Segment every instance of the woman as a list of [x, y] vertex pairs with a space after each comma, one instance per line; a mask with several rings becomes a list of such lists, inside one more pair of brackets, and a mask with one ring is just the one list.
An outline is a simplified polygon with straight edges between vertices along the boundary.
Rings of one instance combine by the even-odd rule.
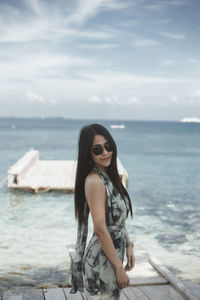
[[[78, 228], [75, 255], [72, 267], [72, 276], [71, 280], [72, 288], [70, 293], [75, 293], [78, 291], [83, 291], [83, 279], [85, 283], [87, 299], [99, 300], [100, 299], [119, 299], [121, 289], [126, 288], [129, 284], [129, 279], [126, 272], [134, 268], [135, 260], [133, 250], [133, 244], [130, 240], [125, 227], [125, 220], [130, 212], [132, 217], [132, 208], [130, 198], [120, 179], [117, 168], [117, 150], [116, 145], [111, 135], [106, 128], [98, 124], [93, 124], [82, 128], [79, 139], [79, 148], [75, 188], [75, 216], [78, 220]], [[88, 229], [88, 218], [89, 210], [91, 213], [94, 232], [85, 252]], [[126, 246], [127, 264], [123, 269], [123, 261], [125, 250]]]

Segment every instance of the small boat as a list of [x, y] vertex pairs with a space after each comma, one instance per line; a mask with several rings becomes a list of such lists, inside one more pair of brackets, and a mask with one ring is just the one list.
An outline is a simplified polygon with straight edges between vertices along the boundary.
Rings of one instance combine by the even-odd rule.
[[200, 123], [200, 118], [194, 117], [190, 118], [185, 118], [181, 119], [180, 123], [181, 122], [186, 123]]
[[110, 126], [112, 129], [121, 128], [119, 129], [124, 129], [125, 127], [125, 125], [124, 124], [116, 125], [118, 124], [113, 124]]

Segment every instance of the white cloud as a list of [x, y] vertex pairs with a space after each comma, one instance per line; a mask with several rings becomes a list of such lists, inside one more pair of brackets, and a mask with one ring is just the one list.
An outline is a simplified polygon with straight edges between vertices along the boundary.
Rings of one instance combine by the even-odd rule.
[[161, 42], [160, 42], [156, 40], [148, 39], [137, 39], [132, 43], [136, 46], [143, 47], [153, 46], [157, 46], [161, 45]]
[[163, 24], [167, 24], [171, 23], [171, 20], [169, 19], [161, 19], [163, 20], [159, 20], [158, 23]]
[[91, 49], [101, 49], [99, 50], [106, 49], [115, 48], [119, 46], [120, 45], [114, 44], [105, 43], [101, 44], [80, 44], [79, 46], [80, 48]]
[[95, 104], [101, 103], [101, 98], [98, 96], [93, 96], [89, 98], [89, 101]]
[[84, 23], [89, 19], [96, 16], [98, 13], [104, 10], [113, 10], [125, 8], [129, 5], [128, 3], [124, 1], [108, 0], [79, 0], [78, 3], [77, 7], [75, 12], [68, 17], [67, 23], [69, 24], [73, 24], [80, 25]]
[[123, 99], [122, 99], [115, 95], [111, 96], [104, 96], [106, 97], [93, 96], [89, 98], [89, 101], [93, 103], [94, 104], [104, 104], [122, 106], [137, 106], [137, 107], [141, 106], [141, 103], [138, 97], [133, 96], [128, 98], [123, 97]]
[[194, 93], [194, 97], [195, 96], [200, 98], [200, 90], [196, 90]]
[[166, 32], [161, 32], [160, 34], [166, 37], [173, 39], [181, 40], [185, 40], [186, 38], [187, 37], [183, 34], [178, 34]]
[[[30, 1], [26, 0], [26, 3], [34, 13], [28, 17], [24, 15], [23, 9], [17, 9], [9, 5], [4, 5], [0, 3], [0, 42], [12, 42], [49, 41], [53, 41], [57, 42], [58, 39], [65, 38], [78, 38], [83, 37], [91, 39], [108, 39], [112, 38], [112, 34], [105, 31], [90, 29], [87, 30], [73, 27], [72, 29], [69, 23], [73, 20], [82, 23], [88, 19], [94, 13], [95, 15], [99, 13], [102, 8], [105, 10], [110, 9], [116, 9], [126, 5], [118, 1], [114, 1], [96, 0], [92, 1], [84, 0], [80, 0], [78, 6], [79, 8], [75, 9], [75, 12], [68, 12], [64, 13], [69, 5], [64, 6], [57, 3], [56, 9], [52, 3], [51, 4], [36, 0]], [[5, 20], [5, 16], [9, 16], [8, 20]]]
[[[0, 101], [6, 99], [4, 107], [9, 111], [8, 103], [12, 103], [17, 109], [25, 100], [27, 108], [31, 103], [37, 104], [35, 114], [39, 105], [45, 109], [45, 103], [52, 114], [56, 114], [59, 106], [62, 115], [64, 105], [71, 114], [70, 107], [79, 115], [78, 109], [81, 105], [85, 106], [86, 113], [91, 109], [103, 112], [106, 105], [106, 112], [113, 110], [131, 112], [133, 107], [140, 108], [138, 112], [142, 111], [147, 106], [152, 108], [151, 114], [156, 114], [154, 109], [161, 99], [171, 107], [175, 104], [182, 106], [189, 100], [199, 104], [199, 73], [197, 66], [200, 57], [196, 51], [198, 44], [197, 30], [192, 33], [195, 38], [190, 40], [189, 48], [180, 51], [180, 41], [186, 39], [185, 34], [176, 34], [171, 27], [181, 31], [185, 26], [184, 20], [176, 18], [181, 1], [115, 0], [72, 0], [66, 1], [60, 0], [56, 2], [44, 0], [22, 0], [20, 5], [12, 5], [17, 1], [0, 1], [0, 78], [2, 83], [0, 87]], [[175, 66], [176, 62], [184, 62], [181, 68], [169, 67]], [[167, 40], [167, 47], [162, 47], [163, 40]], [[162, 35], [155, 36], [156, 27]], [[185, 22], [190, 22], [191, 15]], [[145, 4], [150, 6], [143, 9], [142, 9]], [[158, 13], [161, 8], [163, 13]], [[51, 107], [53, 103], [58, 105]], [[171, 23], [169, 27], [165, 24]], [[191, 6], [191, 11], [195, 7]]]
[[141, 107], [141, 102], [138, 97], [132, 96], [134, 97], [130, 97], [127, 101], [127, 104], [130, 105], [134, 105], [139, 107], [140, 105]]
[[168, 6], [169, 5], [180, 6], [188, 4], [191, 4], [187, 1], [189, 0], [170, 0], [172, 1], [167, 1]]
[[169, 102], [175, 103], [175, 104], [179, 102], [179, 101], [178, 97], [174, 95], [175, 96], [171, 96], [169, 100], [171, 101]]
[[27, 92], [26, 97], [29, 102], [34, 103], [46, 104], [55, 105], [57, 104], [57, 101], [54, 99], [46, 99], [42, 96], [32, 92]]
[[[41, 78], [47, 78], [56, 77], [65, 78], [69, 72], [70, 68], [75, 67], [91, 67], [94, 63], [92, 59], [82, 57], [78, 56], [51, 53], [46, 50], [40, 49], [35, 51], [31, 50], [26, 53], [26, 49], [20, 51], [16, 50], [14, 54], [8, 51], [6, 60], [0, 62], [0, 67], [1, 71], [0, 75], [0, 79], [5, 80], [26, 80], [33, 80]], [[1, 56], [1, 50], [0, 53]]]
[[160, 4], [150, 4], [146, 5], [143, 5], [144, 8], [151, 11], [159, 11], [162, 7], [162, 5]]
[[42, 11], [41, 2], [37, 0], [30, 0], [32, 1], [28, 0], [24, 0], [25, 3], [30, 7], [32, 11], [38, 15], [41, 15]]
[[190, 59], [189, 58], [188, 63], [194, 64], [197, 64], [199, 61], [196, 59]]
[[172, 65], [176, 63], [176, 61], [171, 59], [163, 59], [161, 63], [161, 65], [166, 66]]

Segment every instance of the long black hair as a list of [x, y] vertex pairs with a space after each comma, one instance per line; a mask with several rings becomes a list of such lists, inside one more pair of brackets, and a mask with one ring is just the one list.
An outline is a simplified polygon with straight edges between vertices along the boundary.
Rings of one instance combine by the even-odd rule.
[[129, 206], [128, 212], [127, 213], [127, 217], [130, 210], [131, 216], [133, 216], [131, 201], [129, 195], [127, 191], [121, 182], [117, 167], [117, 148], [114, 140], [108, 130], [103, 126], [99, 124], [92, 124], [87, 126], [82, 127], [79, 137], [78, 154], [77, 168], [76, 172], [75, 189], [75, 218], [78, 219], [79, 225], [82, 225], [84, 221], [84, 217], [83, 214], [85, 202], [86, 202], [84, 186], [87, 175], [91, 172], [93, 165], [91, 153], [91, 149], [95, 134], [103, 135], [105, 139], [111, 143], [113, 148], [113, 152], [112, 156], [111, 163], [106, 169], [106, 172], [113, 184], [121, 195], [123, 199], [128, 198]]

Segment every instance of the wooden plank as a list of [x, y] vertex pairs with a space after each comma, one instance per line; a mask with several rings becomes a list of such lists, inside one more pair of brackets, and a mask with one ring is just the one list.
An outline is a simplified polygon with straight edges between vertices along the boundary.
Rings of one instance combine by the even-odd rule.
[[134, 269], [128, 272], [127, 273], [130, 279], [130, 286], [137, 286], [150, 285], [154, 285], [167, 284], [168, 282], [165, 277], [160, 276], [158, 272], [146, 261], [143, 262], [137, 263], [136, 264], [134, 268]]
[[82, 297], [82, 293], [79, 292], [79, 291], [75, 294], [70, 294], [70, 292], [71, 288], [63, 288], [63, 290], [65, 294], [67, 300], [83, 300], [84, 298]]
[[23, 300], [44, 300], [44, 297], [42, 289], [27, 289], [29, 290], [24, 290], [23, 293]]
[[[161, 276], [159, 272], [154, 268], [152, 266], [148, 261], [149, 255], [144, 249], [141, 245], [136, 242], [135, 244], [134, 251], [136, 262], [136, 263], [132, 271], [126, 272], [130, 279], [130, 286], [154, 285], [167, 284], [168, 282], [165, 277]], [[124, 266], [126, 265], [127, 261], [126, 255], [124, 261]]]
[[183, 282], [184, 286], [185, 286], [189, 289], [191, 294], [194, 298], [194, 300], [196, 296], [196, 300], [200, 300], [200, 284], [198, 284], [195, 282], [191, 280], [187, 279], [188, 280], [180, 280]]
[[149, 259], [150, 263], [168, 280], [179, 292], [184, 298], [185, 299], [192, 299], [196, 300], [196, 299], [192, 297], [190, 292], [179, 279], [175, 277], [175, 275], [170, 272], [156, 257], [150, 256]]
[[184, 299], [182, 295], [170, 284], [166, 285], [160, 286], [160, 289], [164, 289], [163, 290], [166, 294], [167, 296], [168, 294], [169, 299], [183, 300]]
[[31, 149], [27, 152], [26, 152], [24, 156], [20, 159], [12, 166], [9, 168], [8, 175], [8, 186], [15, 186], [21, 183], [21, 182], [26, 175], [29, 170], [36, 164], [39, 159], [39, 153], [37, 150]]
[[161, 286], [142, 286], [141, 285], [140, 290], [142, 290], [147, 297], [149, 297], [149, 299], [156, 300], [170, 300], [171, 298], [167, 295], [166, 294], [164, 290], [159, 287]]
[[7, 292], [6, 290], [3, 294], [3, 300], [23, 300], [23, 296], [22, 292], [17, 291], [19, 292], [12, 290], [14, 291], [9, 290]]
[[126, 295], [123, 290], [122, 290], [120, 294], [120, 298], [118, 299], [123, 300], [128, 300], [127, 296]]
[[62, 288], [53, 288], [49, 289], [45, 289], [43, 290], [44, 292], [45, 300], [66, 300], [67, 298], [65, 296], [64, 292]]
[[145, 294], [139, 287], [128, 287], [123, 290], [128, 299], [141, 300], [148, 300], [151, 299], [147, 296]]

